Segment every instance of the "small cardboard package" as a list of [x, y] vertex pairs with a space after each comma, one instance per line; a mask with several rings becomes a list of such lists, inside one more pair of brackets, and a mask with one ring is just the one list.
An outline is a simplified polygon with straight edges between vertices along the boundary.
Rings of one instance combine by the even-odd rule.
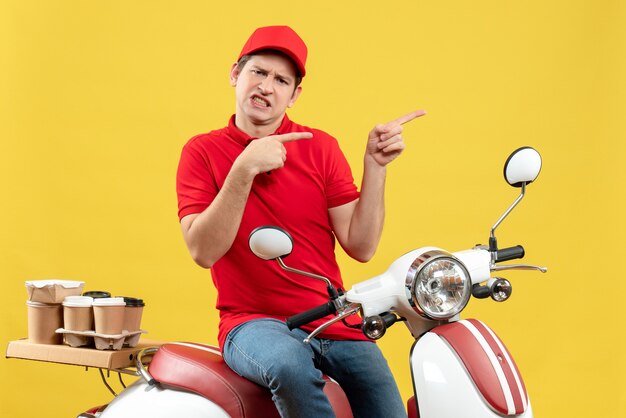
[[75, 296], [80, 295], [85, 283], [82, 281], [56, 280], [35, 280], [33, 281], [26, 281], [25, 285], [26, 285], [28, 296], [28, 301], [52, 304], [61, 304], [66, 296]]

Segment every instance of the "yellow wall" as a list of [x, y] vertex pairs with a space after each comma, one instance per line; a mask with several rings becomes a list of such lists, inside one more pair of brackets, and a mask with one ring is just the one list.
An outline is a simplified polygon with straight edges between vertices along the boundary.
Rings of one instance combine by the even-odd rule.
[[[26, 335], [25, 280], [51, 278], [85, 280], [89, 288], [142, 297], [148, 302], [143, 324], [152, 339], [216, 342], [215, 294], [207, 271], [194, 266], [184, 247], [176, 217], [175, 174], [180, 149], [190, 136], [224, 125], [235, 106], [227, 72], [249, 33], [257, 26], [288, 23], [296, 29], [310, 46], [310, 57], [303, 95], [291, 114], [293, 119], [336, 134], [359, 178], [365, 137], [372, 125], [421, 107], [430, 113], [406, 126], [407, 152], [389, 168], [386, 229], [376, 258], [365, 266], [338, 256], [349, 284], [379, 273], [405, 251], [428, 244], [456, 251], [487, 240], [489, 228], [517, 194], [502, 181], [501, 167], [510, 150], [531, 144], [542, 152], [545, 167], [520, 207], [500, 229], [500, 245], [525, 244], [528, 262], [548, 264], [549, 274], [522, 272], [505, 274], [514, 284], [513, 298], [505, 304], [473, 300], [466, 314], [488, 322], [508, 345], [524, 375], [537, 417], [623, 417], [626, 395], [622, 302], [626, 288], [623, 271], [625, 122], [621, 116], [626, 100], [626, 9], [623, 2], [606, 0], [504, 1], [317, 1], [305, 3], [277, 0], [273, 2], [1, 0], [0, 13], [0, 273], [3, 288], [0, 321], [0, 346]], [[41, 410], [55, 417], [67, 417], [110, 399], [95, 370], [0, 358], [0, 417], [34, 417]], [[388, 357], [406, 399], [411, 391], [406, 365], [411, 340], [400, 325], [380, 344]]]

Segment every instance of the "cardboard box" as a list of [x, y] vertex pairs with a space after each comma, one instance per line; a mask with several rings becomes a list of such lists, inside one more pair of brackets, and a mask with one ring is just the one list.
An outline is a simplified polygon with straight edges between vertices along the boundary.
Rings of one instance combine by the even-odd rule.
[[80, 295], [85, 283], [81, 281], [58, 280], [55, 279], [51, 280], [40, 280], [28, 281], [25, 283], [29, 301], [52, 304], [61, 304], [66, 296], [73, 296]]
[[89, 348], [72, 347], [64, 345], [36, 344], [29, 342], [25, 339], [9, 342], [6, 353], [6, 358], [15, 358], [50, 362], [106, 369], [121, 369], [129, 367], [134, 367], [138, 352], [145, 348], [150, 347], [160, 346], [166, 342], [162, 341], [148, 340], [142, 339], [135, 347], [129, 348], [125, 348], [115, 351], [106, 351]]

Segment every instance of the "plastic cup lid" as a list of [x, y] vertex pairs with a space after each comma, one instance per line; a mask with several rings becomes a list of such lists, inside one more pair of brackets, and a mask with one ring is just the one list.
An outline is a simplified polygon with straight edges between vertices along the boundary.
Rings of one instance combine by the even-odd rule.
[[93, 300], [93, 306], [125, 306], [126, 304], [123, 298], [121, 297], [113, 297], [109, 298], [97, 298]]
[[79, 287], [85, 283], [84, 281], [59, 280], [55, 279], [51, 279], [49, 280], [42, 280], [26, 281], [25, 284], [27, 286], [32, 286], [38, 288], [42, 288], [48, 286], [60, 285], [65, 288], [75, 288]]
[[66, 296], [63, 302], [63, 306], [74, 307], [92, 307], [94, 299], [92, 297], [84, 296]]
[[110, 298], [111, 296], [110, 292], [104, 291], [85, 291], [87, 292], [83, 292], [83, 296], [88, 296], [94, 298]]
[[141, 307], [145, 306], [143, 299], [130, 297], [123, 297], [127, 307]]

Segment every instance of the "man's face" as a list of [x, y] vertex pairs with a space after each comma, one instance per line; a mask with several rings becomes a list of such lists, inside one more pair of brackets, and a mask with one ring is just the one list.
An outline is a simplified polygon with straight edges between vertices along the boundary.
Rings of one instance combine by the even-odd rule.
[[301, 92], [301, 86], [295, 87], [296, 79], [296, 69], [292, 61], [284, 55], [270, 53], [261, 53], [252, 56], [242, 69], [235, 64], [231, 70], [230, 79], [232, 85], [236, 87], [236, 120], [239, 127], [245, 131], [251, 128], [256, 129], [267, 126], [273, 130], [277, 129], [281, 122], [287, 108], [293, 105]]

